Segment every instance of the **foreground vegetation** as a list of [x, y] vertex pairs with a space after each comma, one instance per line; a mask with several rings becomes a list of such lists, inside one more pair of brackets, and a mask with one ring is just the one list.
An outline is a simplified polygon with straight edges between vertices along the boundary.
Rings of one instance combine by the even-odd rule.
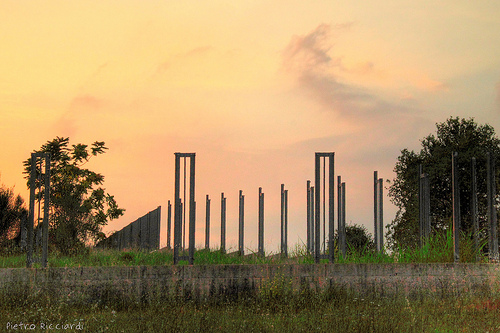
[[47, 331], [43, 328], [49, 325], [79, 329], [86, 332], [270, 332], [474, 332], [492, 332], [500, 330], [498, 315], [500, 307], [500, 298], [495, 296], [473, 297], [466, 296], [441, 298], [435, 297], [385, 297], [361, 296], [341, 290], [331, 289], [319, 294], [310, 291], [294, 292], [280, 286], [273, 285], [261, 290], [258, 295], [233, 295], [229, 297], [194, 301], [187, 299], [165, 299], [146, 304], [112, 302], [103, 297], [98, 303], [73, 305], [66, 300], [55, 300], [46, 295], [31, 295], [21, 298], [2, 296], [0, 308], [0, 327], [7, 331], [16, 324], [30, 325], [35, 331]]
[[[450, 230], [445, 234], [434, 234], [427, 243], [421, 248], [414, 249], [401, 247], [390, 253], [385, 252], [377, 253], [368, 247], [358, 249], [350, 248], [344, 259], [336, 250], [335, 261], [339, 263], [450, 263], [454, 261], [453, 254], [453, 238]], [[125, 251], [86, 249], [88, 250], [76, 255], [68, 256], [55, 252], [50, 253], [48, 261], [49, 267], [111, 266], [165, 265], [173, 265], [173, 252], [168, 250], [162, 250], [150, 252], [134, 250]], [[298, 245], [291, 251], [288, 258], [283, 258], [278, 255], [258, 256], [255, 252], [245, 256], [240, 256], [235, 253], [227, 254], [217, 250], [200, 250], [195, 253], [195, 264], [205, 265], [216, 264], [271, 264], [294, 263], [314, 263], [314, 259], [304, 245]], [[488, 262], [487, 255], [480, 251], [486, 242], [482, 242], [479, 251], [475, 252], [473, 241], [469, 235], [462, 235], [460, 242], [460, 252], [461, 262]], [[5, 252], [0, 257], [0, 268], [26, 267], [26, 255], [13, 252]], [[181, 265], [188, 262], [181, 261]], [[39, 267], [38, 263], [33, 267]]]
[[[422, 295], [382, 297], [374, 295], [361, 295], [342, 289], [331, 288], [323, 292], [316, 292], [312, 290], [291, 290], [286, 283], [271, 281], [255, 294], [246, 293], [226, 294], [205, 299], [192, 299], [186, 296], [161, 298], [142, 303], [118, 299], [111, 294], [104, 294], [90, 302], [74, 303], [69, 295], [64, 299], [55, 299], [49, 294], [24, 290], [17, 294], [11, 290], [0, 294], [0, 328], [6, 331], [26, 329], [35, 332], [45, 332], [49, 326], [69, 331], [102, 332], [325, 332], [492, 332], [500, 330], [498, 315], [500, 308], [500, 294], [445, 296]], [[49, 259], [49, 265], [53, 267], [145, 265], [172, 265], [172, 253], [168, 251], [158, 251], [150, 253], [135, 251], [90, 250], [86, 253], [69, 257], [53, 254]], [[421, 249], [400, 249], [390, 254], [385, 253], [375, 254], [367, 249], [357, 250], [351, 249], [345, 259], [338, 258], [338, 262], [379, 263], [410, 262], [452, 262], [452, 238], [450, 233], [435, 236]], [[223, 254], [219, 251], [197, 251], [195, 259], [196, 264], [247, 264], [296, 262], [301, 263], [315, 262], [302, 245], [291, 251], [291, 258], [285, 259], [278, 256], [262, 258], [256, 255], [241, 257], [234, 255]], [[22, 255], [2, 255], [0, 267], [24, 267], [26, 258]], [[472, 243], [465, 235], [462, 244], [462, 260], [472, 262], [475, 258]], [[487, 262], [485, 256], [478, 256], [480, 261]]]

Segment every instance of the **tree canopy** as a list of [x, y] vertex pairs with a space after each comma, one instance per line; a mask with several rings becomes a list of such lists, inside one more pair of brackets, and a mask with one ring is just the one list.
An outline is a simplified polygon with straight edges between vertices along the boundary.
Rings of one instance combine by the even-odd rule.
[[[354, 224], [345, 226], [346, 238], [346, 250], [348, 254], [355, 253], [361, 254], [367, 251], [373, 250], [375, 248], [373, 239], [373, 235], [369, 234], [365, 226], [361, 225]], [[338, 243], [338, 229], [335, 232], [335, 238]]]
[[4, 247], [7, 241], [14, 237], [16, 233], [20, 229], [21, 221], [26, 218], [28, 213], [24, 203], [24, 201], [20, 195], [15, 195], [12, 188], [8, 188], [2, 185], [0, 188], [0, 246]]
[[[392, 201], [398, 208], [395, 218], [389, 226], [388, 241], [390, 248], [399, 245], [416, 247], [419, 243], [419, 165], [422, 165], [423, 172], [428, 174], [430, 182], [431, 222], [431, 228], [436, 232], [443, 231], [451, 227], [452, 219], [452, 152], [458, 152], [458, 162], [461, 210], [461, 230], [467, 233], [472, 231], [471, 212], [471, 163], [472, 157], [476, 157], [478, 195], [480, 228], [484, 228], [486, 224], [486, 156], [488, 152], [494, 156], [500, 157], [500, 140], [496, 137], [494, 128], [488, 124], [478, 125], [473, 118], [463, 119], [451, 117], [444, 122], [436, 124], [437, 130], [436, 135], [431, 134], [421, 140], [422, 148], [418, 153], [407, 149], [402, 150], [394, 169], [396, 176], [389, 188], [389, 195]], [[500, 169], [496, 158], [495, 163], [497, 180]]]
[[[101, 187], [104, 181], [104, 175], [82, 167], [93, 157], [104, 153], [107, 149], [104, 142], [95, 141], [90, 147], [84, 144], [69, 145], [69, 138], [56, 137], [55, 139], [46, 143], [37, 152], [51, 153], [50, 200], [50, 222], [49, 241], [61, 252], [67, 254], [78, 252], [89, 241], [97, 241], [102, 234], [101, 229], [111, 220], [123, 215], [124, 209], [119, 208], [113, 196], [105, 192], [105, 189]], [[24, 162], [26, 178], [29, 186], [31, 162], [31, 157]]]

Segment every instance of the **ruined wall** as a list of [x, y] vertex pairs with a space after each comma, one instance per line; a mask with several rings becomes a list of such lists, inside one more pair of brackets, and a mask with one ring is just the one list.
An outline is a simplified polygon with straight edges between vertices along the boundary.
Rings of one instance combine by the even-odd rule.
[[145, 215], [109, 236], [108, 238], [101, 241], [96, 245], [97, 248], [126, 249], [143, 249], [148, 250], [155, 249], [159, 249], [160, 243], [161, 205]]
[[333, 288], [347, 289], [362, 294], [373, 294], [381, 296], [389, 296], [394, 294], [415, 295], [434, 295], [440, 297], [468, 293], [468, 295], [497, 293], [500, 289], [500, 265], [495, 264], [296, 264], [268, 265], [216, 265], [170, 266], [96, 267], [61, 268], [8, 268], [0, 269], [0, 292], [18, 294], [20, 298], [33, 293], [48, 293], [76, 302], [95, 302], [105, 298], [125, 299], [135, 302], [148, 302], [154, 300], [166, 300], [177, 297], [190, 298], [203, 298], [246, 293], [257, 293], [259, 289], [280, 286], [296, 291], [307, 289], [318, 292]]

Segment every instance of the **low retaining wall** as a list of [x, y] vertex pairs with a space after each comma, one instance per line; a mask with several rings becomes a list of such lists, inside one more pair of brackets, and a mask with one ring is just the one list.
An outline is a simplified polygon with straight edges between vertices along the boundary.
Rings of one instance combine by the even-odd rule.
[[106, 299], [112, 300], [125, 299], [135, 302], [148, 302], [155, 299], [165, 300], [169, 297], [200, 298], [258, 293], [261, 288], [286, 287], [297, 292], [305, 289], [320, 292], [333, 288], [345, 289], [362, 294], [373, 294], [381, 296], [389, 296], [395, 294], [415, 295], [423, 294], [433, 294], [439, 297], [467, 293], [488, 295], [500, 291], [500, 265], [495, 264], [285, 264], [283, 265], [220, 265], [164, 266], [103, 267], [51, 268], [44, 269], [8, 268], [0, 269], [0, 293], [16, 297], [30, 297], [34, 294], [47, 293], [53, 296], [64, 298], [69, 301], [94, 302]]

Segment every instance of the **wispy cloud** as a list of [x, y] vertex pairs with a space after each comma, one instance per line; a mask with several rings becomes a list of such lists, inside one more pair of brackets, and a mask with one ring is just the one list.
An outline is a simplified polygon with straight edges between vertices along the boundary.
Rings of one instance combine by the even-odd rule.
[[308, 72], [317, 70], [319, 67], [324, 66], [328, 67], [340, 65], [340, 58], [332, 58], [329, 52], [332, 46], [330, 41], [331, 29], [330, 25], [322, 24], [308, 34], [301, 36], [293, 36], [292, 39], [283, 52], [283, 63], [285, 68], [290, 71]]
[[[363, 86], [350, 83], [349, 75], [371, 75], [376, 65], [371, 60], [361, 61], [359, 67], [345, 66], [343, 62], [349, 60], [341, 56], [342, 51], [335, 48], [333, 43], [336, 34], [347, 32], [346, 28], [321, 24], [308, 34], [293, 37], [282, 53], [284, 70], [295, 79], [296, 90], [317, 102], [321, 109], [331, 114], [331, 135], [314, 138], [312, 142], [321, 146], [332, 147], [342, 156], [351, 158], [351, 162], [371, 158], [374, 164], [390, 156], [394, 158], [401, 148], [401, 142], [416, 140], [421, 136], [419, 128], [427, 127], [427, 122], [414, 97], [410, 92], [406, 92], [403, 97], [385, 98], [369, 85]], [[422, 84], [428, 89], [440, 89], [441, 84], [422, 75]]]
[[375, 64], [371, 61], [366, 61], [359, 63], [350, 68], [344, 68], [345, 71], [351, 73], [361, 75], [367, 75], [373, 73], [375, 69]]
[[[297, 87], [300, 91], [304, 92], [321, 104], [324, 109], [345, 119], [358, 120], [362, 117], [367, 117], [364, 121], [384, 121], [380, 118], [390, 114], [411, 113], [419, 103], [414, 93], [435, 93], [448, 91], [449, 87], [447, 83], [434, 79], [426, 73], [409, 68], [395, 69], [392, 74], [396, 76], [391, 79], [400, 84], [405, 89], [402, 97], [395, 99], [385, 96], [381, 96], [370, 83], [373, 79], [390, 77], [391, 69], [381, 69], [377, 67], [373, 60], [355, 61], [354, 64], [346, 65], [351, 59], [346, 58], [341, 49], [335, 47], [335, 39], [342, 34], [348, 33], [353, 23], [342, 25], [335, 25], [321, 24], [307, 34], [293, 36], [282, 52], [282, 67], [285, 72], [295, 78]], [[369, 78], [364, 85], [363, 77]]]
[[[375, 65], [370, 61], [366, 61], [358, 67], [349, 69], [344, 66], [341, 56], [335, 56], [332, 39], [334, 34], [346, 31], [352, 24], [336, 26], [321, 24], [308, 34], [300, 36], [294, 36], [284, 50], [282, 55], [283, 59], [283, 68], [288, 73], [296, 76], [299, 87], [307, 91], [329, 111], [334, 112], [342, 116], [358, 116], [369, 112], [380, 111], [385, 113], [387, 105], [372, 94], [365, 88], [347, 83], [342, 80], [342, 74], [348, 74], [354, 71], [357, 75], [372, 72]], [[383, 103], [384, 109], [376, 110]]]
[[71, 110], [84, 108], [87, 111], [93, 110], [101, 108], [104, 102], [102, 99], [98, 98], [95, 96], [88, 94], [83, 94], [85, 95], [81, 95], [77, 96], [72, 100], [70, 108]]
[[179, 57], [185, 58], [186, 57], [191, 57], [205, 54], [211, 50], [213, 46], [207, 45], [203, 46], [202, 46], [191, 49], [184, 53], [179, 55]]
[[409, 79], [412, 84], [419, 89], [425, 91], [433, 92], [448, 91], [449, 89], [449, 85], [443, 82], [431, 78], [425, 74], [421, 73], [414, 73]]
[[104, 99], [103, 99], [91, 94], [82, 94], [74, 97], [70, 102], [66, 110], [53, 126], [54, 130], [58, 133], [57, 135], [69, 136], [71, 137], [75, 135], [81, 125], [81, 120], [87, 118], [89, 114], [94, 116], [105, 111], [102, 110], [106, 104]]
[[171, 69], [172, 64], [179, 63], [177, 62], [182, 61], [205, 55], [212, 50], [212, 46], [208, 45], [196, 47], [185, 52], [180, 53], [159, 64], [156, 71], [155, 75], [161, 75], [165, 73], [170, 67]]

